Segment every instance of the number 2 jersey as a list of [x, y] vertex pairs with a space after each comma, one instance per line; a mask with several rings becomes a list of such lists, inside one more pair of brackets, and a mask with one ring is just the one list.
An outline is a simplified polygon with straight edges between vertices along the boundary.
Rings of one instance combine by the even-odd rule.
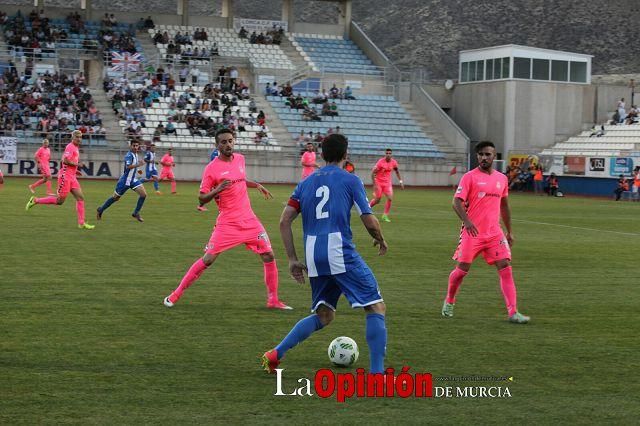
[[351, 210], [354, 206], [359, 215], [372, 214], [363, 184], [360, 178], [334, 165], [330, 165], [322, 168], [298, 184], [289, 201], [289, 205], [297, 209], [302, 215], [305, 255], [309, 278], [313, 277], [339, 274], [361, 266], [364, 262], [356, 250], [352, 238], [352, 233], [350, 225]]

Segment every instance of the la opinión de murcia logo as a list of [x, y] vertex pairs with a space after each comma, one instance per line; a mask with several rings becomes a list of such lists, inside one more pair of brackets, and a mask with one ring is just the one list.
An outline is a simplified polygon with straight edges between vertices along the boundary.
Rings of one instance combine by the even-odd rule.
[[433, 386], [433, 377], [431, 373], [409, 373], [410, 367], [404, 366], [396, 376], [396, 369], [389, 368], [383, 373], [372, 374], [366, 373], [364, 368], [358, 368], [355, 373], [336, 373], [329, 369], [321, 369], [317, 371], [313, 379], [305, 378], [299, 378], [294, 386], [284, 384], [284, 369], [275, 369], [276, 375], [276, 392], [272, 395], [277, 396], [311, 397], [316, 396], [323, 398], [335, 397], [338, 402], [344, 402], [350, 398], [391, 398], [395, 397], [404, 398], [511, 398], [511, 393], [508, 387], [504, 386]]

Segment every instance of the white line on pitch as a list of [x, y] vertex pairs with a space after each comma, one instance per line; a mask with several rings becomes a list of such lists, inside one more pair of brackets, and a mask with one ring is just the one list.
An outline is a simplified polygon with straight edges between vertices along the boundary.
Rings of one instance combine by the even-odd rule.
[[622, 235], [633, 236], [640, 236], [640, 233], [633, 233], [617, 231], [609, 230], [605, 230], [592, 228], [571, 226], [567, 225], [550, 223], [542, 222], [532, 221], [517, 219], [512, 219], [512, 221], [532, 224], [553, 226], [573, 229], [591, 231], [606, 233], [610, 233]]

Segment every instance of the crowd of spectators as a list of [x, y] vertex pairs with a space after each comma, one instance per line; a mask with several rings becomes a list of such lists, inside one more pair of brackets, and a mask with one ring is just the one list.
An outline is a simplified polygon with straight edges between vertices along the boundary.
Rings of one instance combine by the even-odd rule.
[[17, 50], [33, 56], [37, 59], [41, 59], [42, 53], [55, 53], [56, 43], [69, 42], [70, 34], [83, 35], [82, 48], [86, 51], [96, 50], [101, 45], [104, 49], [126, 51], [132, 53], [136, 52], [134, 28], [131, 28], [127, 31], [120, 31], [116, 30], [117, 21], [114, 15], [105, 14], [104, 18], [101, 22], [101, 28], [96, 36], [90, 33], [85, 22], [78, 12], [72, 12], [65, 18], [66, 26], [56, 26], [52, 24], [50, 19], [45, 15], [44, 10], [38, 11], [34, 9], [29, 15], [25, 17], [19, 10], [14, 17], [9, 17], [5, 14], [0, 15], [0, 22], [3, 23], [4, 34], [8, 44]]
[[274, 24], [273, 27], [266, 32], [262, 32], [258, 33], [254, 30], [249, 36], [249, 32], [242, 26], [238, 33], [239, 38], [244, 39], [248, 39], [249, 43], [254, 44], [259, 44], [268, 45], [272, 44], [276, 45], [280, 45], [284, 36], [285, 32], [283, 28]]
[[[339, 116], [339, 109], [336, 100], [343, 99], [356, 100], [351, 89], [348, 85], [344, 90], [334, 85], [328, 92], [316, 90], [314, 96], [310, 99], [300, 93], [295, 94], [291, 85], [287, 82], [281, 89], [276, 81], [272, 84], [268, 82], [265, 87], [265, 96], [278, 96], [286, 98], [285, 104], [292, 109], [301, 110], [302, 118], [305, 121], [322, 121], [322, 116], [331, 117]], [[316, 105], [322, 105], [319, 112]]]
[[626, 99], [622, 98], [616, 103], [616, 108], [611, 120], [607, 123], [613, 125], [624, 124], [631, 125], [640, 123], [640, 109], [638, 109], [637, 105], [632, 105], [630, 109], [627, 112], [625, 100]]
[[10, 134], [17, 130], [32, 130], [36, 136], [49, 138], [53, 142], [53, 148], [57, 149], [69, 137], [69, 133], [75, 129], [97, 138], [104, 138], [106, 132], [82, 71], [74, 75], [45, 73], [41, 75], [32, 75], [28, 66], [21, 76], [12, 62], [0, 78], [0, 131], [4, 134]]
[[[205, 85], [201, 93], [190, 84], [183, 92], [176, 91], [175, 82], [171, 74], [163, 69], [158, 69], [156, 74], [147, 74], [143, 88], [134, 89], [129, 81], [124, 77], [104, 80], [104, 88], [116, 114], [127, 123], [125, 132], [129, 138], [141, 140], [146, 121], [142, 108], [158, 107], [162, 97], [168, 104], [165, 117], [154, 129], [153, 141], [160, 141], [163, 135], [179, 134], [177, 123], [184, 123], [192, 136], [202, 136], [213, 137], [218, 129], [227, 128], [241, 132], [246, 131], [246, 126], [261, 125], [261, 131], [257, 132], [255, 143], [269, 144], [266, 126], [266, 117], [263, 111], [259, 111], [250, 95], [249, 88], [242, 80], [236, 79], [233, 83], [224, 75], [218, 80]], [[238, 100], [249, 100], [249, 116], [241, 116]], [[207, 111], [219, 111], [222, 117], [210, 117]]]
[[300, 151], [302, 154], [306, 149], [306, 143], [312, 143], [316, 151], [320, 148], [323, 141], [326, 137], [332, 134], [344, 134], [340, 126], [336, 126], [335, 128], [328, 128], [326, 133], [316, 132], [310, 131], [306, 133], [302, 130], [299, 135], [295, 139], [295, 140]]
[[196, 28], [193, 34], [186, 32], [177, 32], [172, 39], [166, 31], [162, 32], [158, 31], [154, 34], [153, 39], [154, 44], [161, 44], [166, 45], [167, 49], [166, 55], [166, 59], [171, 62], [178, 62], [182, 64], [188, 64], [193, 60], [212, 60], [219, 55], [219, 49], [215, 41], [208, 50], [203, 47], [193, 47], [195, 41], [199, 40], [204, 41], [208, 41], [208, 35], [205, 28]]

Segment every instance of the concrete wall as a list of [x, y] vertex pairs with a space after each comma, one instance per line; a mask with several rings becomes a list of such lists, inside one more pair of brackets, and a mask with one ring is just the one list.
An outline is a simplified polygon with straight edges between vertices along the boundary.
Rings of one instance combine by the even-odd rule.
[[454, 119], [472, 140], [490, 140], [496, 144], [498, 151], [505, 155], [511, 150], [540, 150], [557, 142], [576, 134], [592, 123], [596, 91], [595, 86], [522, 81], [501, 81], [458, 85], [454, 88], [452, 114]]
[[426, 84], [421, 86], [435, 101], [440, 107], [444, 109], [448, 108], [452, 108], [453, 104], [453, 90], [446, 90], [443, 84]]
[[[627, 110], [631, 105], [631, 89], [624, 85], [609, 85], [599, 84], [595, 86], [596, 88], [596, 102], [595, 113], [597, 116], [597, 122], [602, 123], [611, 118], [616, 109], [617, 103], [621, 98], [625, 98]], [[634, 101], [636, 104], [640, 104], [640, 88], [638, 86], [636, 94], [634, 97]]]
[[305, 23], [307, 22], [294, 22], [294, 29], [289, 28], [289, 32], [303, 33], [310, 34], [322, 34], [340, 36], [344, 36], [344, 27], [339, 25], [333, 24]]
[[[246, 152], [247, 178], [267, 183], [297, 183], [302, 172], [298, 155], [287, 155]], [[465, 168], [463, 164], [437, 164], [414, 158], [396, 157], [404, 182], [410, 186], [451, 186]], [[89, 167], [83, 174], [90, 178], [116, 179], [121, 172], [124, 150], [120, 152], [99, 150], [82, 150], [81, 159]], [[200, 181], [203, 169], [208, 161], [209, 153], [201, 151], [197, 152], [177, 152], [174, 156], [176, 162], [175, 175], [178, 180]], [[33, 155], [38, 146], [18, 146], [18, 163], [14, 165], [0, 164], [0, 168], [6, 176], [35, 176], [37, 172], [33, 160]], [[379, 157], [363, 157], [353, 156], [352, 160], [356, 166], [356, 172], [366, 184], [371, 184], [371, 170]], [[458, 167], [458, 176], [450, 177], [449, 172], [454, 165]], [[60, 152], [53, 152], [52, 159], [60, 158]], [[156, 154], [163, 155], [164, 150], [158, 150]]]

